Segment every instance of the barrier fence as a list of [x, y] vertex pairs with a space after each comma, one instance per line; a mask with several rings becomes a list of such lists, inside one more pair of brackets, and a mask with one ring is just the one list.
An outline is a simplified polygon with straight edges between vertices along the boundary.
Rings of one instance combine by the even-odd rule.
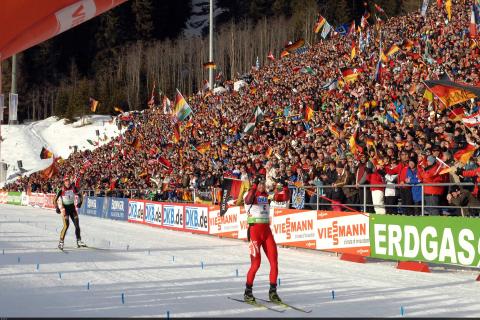
[[[480, 219], [470, 219], [458, 217], [383, 215], [360, 212], [332, 211], [305, 209], [298, 210], [294, 209], [272, 207], [270, 211], [270, 226], [276, 241], [279, 245], [296, 247], [391, 260], [402, 261], [421, 261], [425, 262], [457, 265], [480, 268]], [[173, 230], [246, 240], [248, 227], [246, 211], [244, 207], [235, 206], [229, 207], [225, 215], [221, 217], [219, 206], [211, 205], [159, 202], [144, 200], [109, 197], [97, 197], [87, 196], [79, 210], [80, 214], [115, 220], [120, 220]], [[53, 209], [53, 194], [0, 193], [0, 203], [17, 204]]]

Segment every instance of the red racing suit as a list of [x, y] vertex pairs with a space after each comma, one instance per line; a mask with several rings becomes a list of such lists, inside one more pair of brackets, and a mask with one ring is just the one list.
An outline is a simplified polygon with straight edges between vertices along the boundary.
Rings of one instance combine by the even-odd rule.
[[250, 243], [249, 244], [251, 263], [250, 269], [247, 274], [247, 286], [253, 286], [254, 279], [261, 263], [261, 255], [260, 248], [263, 248], [264, 251], [270, 264], [270, 284], [276, 285], [278, 274], [278, 257], [277, 246], [270, 228], [269, 221], [269, 211], [268, 194], [265, 192], [261, 192], [257, 191], [257, 186], [253, 185], [245, 198], [245, 209], [248, 215], [249, 231], [248, 229]]

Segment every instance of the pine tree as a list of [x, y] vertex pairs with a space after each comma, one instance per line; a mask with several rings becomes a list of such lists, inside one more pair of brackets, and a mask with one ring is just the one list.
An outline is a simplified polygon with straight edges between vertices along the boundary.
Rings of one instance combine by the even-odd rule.
[[135, 28], [138, 38], [148, 40], [152, 38], [154, 29], [153, 18], [152, 20], [153, 9], [152, 0], [134, 0], [132, 3], [132, 9], [135, 19]]

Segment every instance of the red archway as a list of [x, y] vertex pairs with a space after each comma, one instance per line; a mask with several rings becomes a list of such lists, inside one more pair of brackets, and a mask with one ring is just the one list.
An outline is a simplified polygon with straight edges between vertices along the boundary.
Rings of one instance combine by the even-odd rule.
[[126, 1], [127, 0], [1, 0], [0, 7], [0, 19], [2, 26], [0, 29], [0, 61], [4, 60], [15, 54], [31, 47], [53, 37], [86, 21], [101, 14], [106, 11]]

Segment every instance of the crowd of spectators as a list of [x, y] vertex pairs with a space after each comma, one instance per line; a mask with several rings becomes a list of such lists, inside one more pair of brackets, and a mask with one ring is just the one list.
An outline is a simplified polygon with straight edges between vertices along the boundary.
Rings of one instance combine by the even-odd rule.
[[[425, 93], [424, 80], [436, 80], [446, 75], [453, 81], [463, 82], [473, 86], [480, 86], [480, 48], [469, 36], [469, 25], [472, 0], [452, 0], [452, 18], [448, 20], [446, 11], [432, 2], [425, 18], [418, 12], [388, 19], [377, 12], [383, 21], [375, 21], [373, 14], [361, 32], [363, 48], [359, 48], [360, 32], [347, 36], [337, 35], [313, 44], [305, 53], [278, 58], [259, 68], [252, 67], [249, 83], [238, 91], [234, 90], [235, 79], [221, 82], [226, 92], [215, 94], [205, 91], [186, 98], [193, 111], [191, 119], [180, 124], [180, 141], [173, 142], [174, 115], [165, 112], [162, 104], [142, 111], [119, 115], [116, 120], [124, 133], [92, 151], [77, 152], [58, 165], [59, 173], [52, 179], [44, 179], [38, 172], [7, 185], [7, 189], [51, 192], [65, 175], [74, 176], [82, 189], [107, 194], [121, 189], [124, 196], [140, 196], [158, 200], [192, 201], [192, 188], [205, 192], [221, 185], [224, 176], [246, 180], [258, 176], [264, 176], [269, 191], [276, 190], [278, 182], [292, 187], [317, 186], [306, 193], [306, 204], [320, 202], [324, 209], [346, 210], [342, 203], [362, 211], [363, 198], [367, 199], [367, 212], [386, 213], [420, 214], [420, 209], [409, 206], [424, 204], [431, 207], [424, 210], [426, 214], [476, 215], [477, 209], [448, 210], [434, 207], [453, 205], [468, 207], [479, 206], [480, 157], [477, 149], [466, 164], [456, 161], [452, 155], [468, 146], [480, 143], [478, 126], [467, 128], [462, 121], [454, 121], [448, 117], [452, 108], [445, 108], [435, 97], [432, 101]], [[395, 44], [401, 49], [382, 65], [381, 80], [375, 78], [380, 47], [385, 50]], [[242, 132], [258, 106], [264, 113], [251, 134]], [[480, 111], [480, 99], [476, 98], [455, 106], [462, 106], [468, 116]], [[340, 70], [344, 68], [355, 68], [361, 71], [355, 82], [345, 81]], [[471, 182], [472, 187], [428, 186], [421, 188], [415, 184]], [[308, 122], [304, 116], [307, 105], [316, 111]], [[356, 42], [356, 56], [350, 60], [352, 41]], [[210, 145], [200, 153], [195, 147], [206, 143]], [[352, 150], [352, 135], [356, 132], [356, 150]], [[396, 120], [390, 114], [393, 107], [399, 116]], [[446, 166], [456, 168], [444, 174]]]

